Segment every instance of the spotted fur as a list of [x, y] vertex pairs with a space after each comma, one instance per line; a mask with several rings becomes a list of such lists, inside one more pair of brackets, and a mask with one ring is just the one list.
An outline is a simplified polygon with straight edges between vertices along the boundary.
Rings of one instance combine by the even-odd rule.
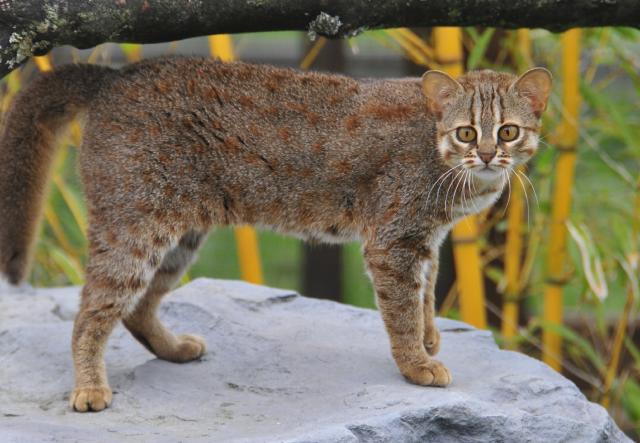
[[[86, 65], [69, 66], [38, 78], [19, 95], [8, 116], [0, 142], [0, 274], [15, 284], [25, 278], [38, 221], [56, 133], [76, 112], [85, 111], [86, 121], [80, 157], [80, 170], [86, 193], [90, 226], [87, 273], [72, 337], [77, 386], [69, 399], [76, 411], [101, 410], [111, 402], [103, 356], [107, 338], [119, 319], [144, 346], [161, 358], [182, 363], [199, 357], [206, 349], [202, 339], [189, 335], [176, 337], [159, 322], [155, 314], [158, 304], [192, 260], [207, 231], [214, 226], [247, 223], [311, 239], [330, 241], [360, 240], [395, 359], [402, 374], [414, 384], [445, 386], [452, 380], [447, 368], [429, 356], [439, 351], [439, 335], [434, 323], [433, 295], [440, 243], [456, 219], [489, 206], [502, 191], [507, 171], [528, 159], [537, 147], [539, 116], [549, 90], [544, 71], [532, 71], [519, 78], [486, 70], [465, 75], [457, 81], [441, 73], [429, 72], [421, 79], [358, 81], [347, 77], [196, 58], [160, 58], [135, 64], [118, 71]], [[522, 127], [522, 136], [509, 144], [496, 141], [496, 130], [507, 121]], [[479, 136], [476, 143], [459, 143], [454, 132], [461, 126], [472, 126]], [[493, 153], [490, 164], [482, 162]]]

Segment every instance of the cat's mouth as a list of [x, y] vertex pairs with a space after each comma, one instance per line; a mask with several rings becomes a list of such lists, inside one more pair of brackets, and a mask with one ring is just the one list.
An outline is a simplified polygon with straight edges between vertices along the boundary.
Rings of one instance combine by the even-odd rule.
[[474, 174], [476, 174], [481, 177], [486, 178], [491, 178], [495, 177], [499, 175], [503, 172], [501, 167], [493, 165], [484, 165], [482, 166], [478, 166], [470, 168]]

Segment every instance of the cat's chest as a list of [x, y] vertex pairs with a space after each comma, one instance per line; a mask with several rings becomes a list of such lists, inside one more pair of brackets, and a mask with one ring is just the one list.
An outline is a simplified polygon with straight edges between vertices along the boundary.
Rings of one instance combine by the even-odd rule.
[[490, 207], [497, 201], [501, 194], [503, 189], [503, 184], [496, 184], [480, 191], [474, 192], [469, 192], [461, 193], [453, 208], [456, 217], [464, 217], [469, 215], [476, 214]]

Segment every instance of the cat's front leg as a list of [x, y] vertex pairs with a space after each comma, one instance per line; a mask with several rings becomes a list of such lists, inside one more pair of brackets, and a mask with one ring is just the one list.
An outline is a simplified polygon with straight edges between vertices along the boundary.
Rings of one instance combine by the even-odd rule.
[[423, 277], [425, 280], [424, 297], [423, 301], [424, 323], [425, 327], [424, 332], [424, 345], [428, 353], [432, 356], [437, 354], [440, 348], [440, 334], [435, 322], [435, 287], [437, 279], [439, 263], [439, 259], [438, 248], [436, 247], [429, 251], [429, 258], [423, 262]]
[[447, 368], [440, 362], [431, 358], [425, 348], [425, 333], [424, 302], [421, 295], [425, 285], [424, 278], [424, 261], [430, 259], [420, 254], [418, 250], [404, 246], [374, 245], [370, 243], [365, 246], [364, 253], [366, 263], [374, 285], [378, 304], [390, 341], [392, 354], [401, 373], [411, 382], [422, 385], [435, 386], [447, 386], [451, 381], [451, 376]]

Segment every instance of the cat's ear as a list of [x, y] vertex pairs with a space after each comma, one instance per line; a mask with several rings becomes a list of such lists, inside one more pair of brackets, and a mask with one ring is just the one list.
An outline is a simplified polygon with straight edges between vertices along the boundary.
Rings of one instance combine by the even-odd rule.
[[439, 120], [442, 116], [442, 111], [444, 107], [450, 99], [459, 93], [463, 92], [463, 87], [454, 79], [447, 74], [443, 72], [435, 70], [431, 70], [426, 72], [422, 77], [422, 89], [424, 94], [428, 100], [429, 109], [436, 115]]
[[519, 95], [528, 99], [531, 105], [535, 115], [539, 118], [546, 107], [547, 101], [551, 91], [552, 83], [552, 75], [547, 69], [538, 67], [528, 70], [523, 74], [511, 85], [510, 89], [515, 90]]

